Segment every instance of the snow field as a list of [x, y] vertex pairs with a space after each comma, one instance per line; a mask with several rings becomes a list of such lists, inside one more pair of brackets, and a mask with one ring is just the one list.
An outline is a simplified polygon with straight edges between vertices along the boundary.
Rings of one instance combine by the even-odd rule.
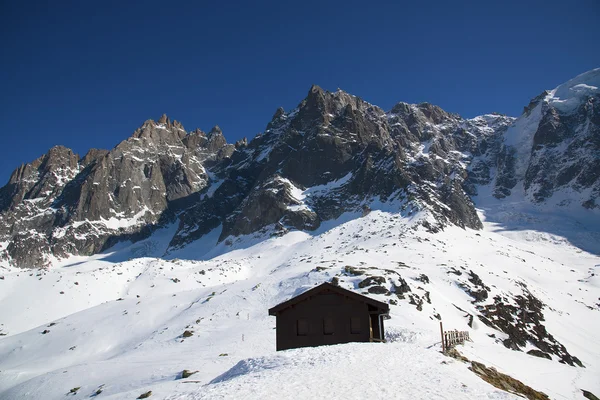
[[[369, 392], [377, 398], [513, 398], [482, 381], [463, 364], [439, 355], [439, 313], [446, 329], [469, 330], [474, 342], [460, 347], [465, 356], [498, 369], [555, 398], [580, 399], [580, 388], [600, 393], [600, 356], [598, 302], [598, 280], [590, 273], [600, 266], [600, 257], [577, 249], [564, 241], [547, 240], [551, 234], [533, 230], [504, 231], [488, 221], [485, 230], [478, 232], [451, 227], [435, 235], [414, 227], [416, 222], [386, 211], [375, 210], [362, 219], [350, 214], [324, 225], [317, 233], [293, 232], [269, 239], [248, 237], [232, 241], [232, 246], [196, 243], [164, 258], [158, 257], [166, 245], [160, 231], [144, 243], [120, 247], [108, 254], [69, 260], [46, 271], [9, 270], [0, 282], [0, 328], [8, 335], [0, 337], [0, 399], [63, 398], [71, 388], [80, 387], [76, 398], [87, 397], [102, 385], [102, 398], [130, 400], [151, 389], [153, 398], [187, 399], [222, 398], [301, 398], [331, 394], [333, 398], [362, 398]], [[401, 276], [412, 289], [403, 300], [394, 295], [369, 295], [381, 301], [395, 300], [385, 329], [399, 341], [385, 344], [353, 344], [275, 353], [275, 319], [267, 315], [268, 308], [337, 275], [341, 286], [363, 292], [357, 285], [365, 276], [346, 273], [346, 265], [365, 270], [368, 274], [385, 277], [388, 290]], [[521, 282], [544, 303], [545, 327], [575, 356], [581, 359], [586, 368], [577, 368], [507, 349], [498, 341], [506, 336], [475, 319], [472, 329], [467, 326], [468, 314], [478, 314], [473, 299], [457, 285], [467, 281], [470, 270], [476, 273], [490, 289], [490, 296], [522, 294]], [[177, 378], [183, 369], [199, 371], [185, 382]], [[422, 299], [422, 311], [410, 302], [409, 295]], [[149, 257], [136, 258], [142, 246]], [[192, 337], [182, 337], [185, 330], [192, 331]], [[424, 273], [430, 283], [419, 280]]]

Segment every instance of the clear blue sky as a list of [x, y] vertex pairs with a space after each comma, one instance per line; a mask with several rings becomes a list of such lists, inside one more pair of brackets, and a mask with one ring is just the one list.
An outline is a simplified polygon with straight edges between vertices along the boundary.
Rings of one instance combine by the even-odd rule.
[[198, 127], [206, 131], [218, 123], [230, 143], [246, 135], [249, 139], [264, 129], [278, 106], [290, 109], [303, 99], [313, 82], [330, 91], [341, 88], [387, 110], [398, 101], [432, 103], [467, 117], [494, 111], [517, 116], [530, 98], [600, 64], [600, 0], [551, 1], [359, 1], [288, 1], [258, 2], [208, 1], [163, 2], [147, 1], [36, 1], [4, 0], [0, 2], [1, 86], [0, 185], [4, 184], [14, 168], [45, 153], [52, 145], [63, 144], [82, 155], [91, 147], [110, 148], [129, 136], [145, 119], [156, 119], [163, 113], [182, 122], [188, 131]]

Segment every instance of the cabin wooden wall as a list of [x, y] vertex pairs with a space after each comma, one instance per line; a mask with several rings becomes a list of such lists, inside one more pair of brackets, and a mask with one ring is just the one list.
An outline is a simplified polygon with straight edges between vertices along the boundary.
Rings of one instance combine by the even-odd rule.
[[[368, 342], [370, 338], [368, 305], [336, 293], [330, 292], [317, 294], [310, 298], [282, 311], [277, 315], [276, 326], [276, 346], [278, 351], [293, 348], [356, 342]], [[351, 317], [360, 318], [360, 333], [351, 333]], [[333, 335], [324, 334], [324, 318], [329, 318], [333, 323]], [[304, 336], [299, 336], [297, 330], [299, 320], [306, 320], [308, 330]]]

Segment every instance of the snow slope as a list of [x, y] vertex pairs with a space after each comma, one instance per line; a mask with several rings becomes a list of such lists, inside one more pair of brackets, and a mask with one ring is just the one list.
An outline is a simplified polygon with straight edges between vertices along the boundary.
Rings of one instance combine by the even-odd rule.
[[586, 98], [591, 95], [596, 95], [600, 93], [600, 68], [596, 68], [581, 74], [556, 88], [550, 92], [546, 99], [548, 101], [562, 112], [570, 112], [577, 108], [582, 102]]
[[[377, 398], [515, 398], [481, 381], [461, 363], [439, 355], [439, 314], [446, 329], [469, 330], [473, 341], [459, 349], [469, 358], [494, 367], [555, 398], [580, 399], [582, 388], [600, 394], [600, 317], [600, 257], [577, 248], [536, 221], [522, 220], [522, 229], [514, 230], [495, 221], [485, 222], [484, 232], [450, 227], [436, 235], [425, 231], [412, 220], [388, 211], [374, 210], [364, 218], [348, 213], [311, 233], [293, 231], [280, 237], [249, 236], [222, 242], [207, 254], [201, 241], [161, 259], [169, 235], [159, 232], [147, 240], [90, 258], [72, 258], [45, 270], [0, 269], [0, 333], [7, 335], [0, 337], [0, 399], [62, 399], [72, 389], [79, 387], [73, 398], [87, 398], [102, 390], [97, 398], [132, 399], [151, 389], [153, 399], [256, 398], [305, 398], [331, 394], [332, 398], [363, 398], [366, 392]], [[357, 285], [367, 274], [385, 276], [390, 295], [368, 295], [391, 304], [391, 319], [386, 322], [389, 344], [352, 344], [275, 353], [275, 318], [267, 316], [267, 309], [319, 283], [338, 277], [342, 286], [365, 293]], [[523, 294], [523, 285], [544, 304], [544, 323], [548, 331], [585, 365], [585, 369], [526, 354], [531, 345], [519, 351], [509, 350], [500, 343], [507, 335], [475, 319], [470, 329], [467, 316], [480, 313], [471, 296], [464, 289], [472, 270], [489, 288], [489, 297]], [[401, 299], [392, 292], [404, 280], [412, 289]], [[188, 379], [179, 379], [183, 369], [199, 371]]]
[[297, 349], [281, 352], [276, 355], [256, 358], [241, 361], [231, 369], [208, 384], [189, 393], [181, 384], [168, 399], [173, 400], [195, 399], [270, 399], [293, 398], [303, 399], [316, 398], [364, 399], [368, 398], [411, 399], [518, 399], [519, 397], [493, 388], [468, 371], [465, 365], [411, 343], [394, 343], [382, 346], [361, 343], [313, 348]]

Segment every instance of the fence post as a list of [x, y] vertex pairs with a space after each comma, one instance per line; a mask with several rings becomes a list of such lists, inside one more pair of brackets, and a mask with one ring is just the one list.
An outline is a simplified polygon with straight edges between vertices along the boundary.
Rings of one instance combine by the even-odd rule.
[[446, 352], [445, 343], [445, 337], [443, 329], [442, 321], [440, 321], [440, 330], [441, 334], [442, 348], [442, 353], [444, 353]]

